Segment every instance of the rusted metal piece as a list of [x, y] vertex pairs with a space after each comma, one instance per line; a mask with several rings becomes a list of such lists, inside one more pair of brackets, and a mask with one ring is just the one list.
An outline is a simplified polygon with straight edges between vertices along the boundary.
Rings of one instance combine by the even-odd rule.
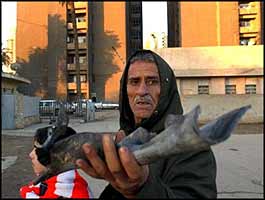
[[[199, 151], [224, 141], [230, 137], [233, 130], [241, 118], [250, 107], [252, 106], [249, 105], [233, 110], [213, 120], [201, 127], [199, 127], [197, 122], [200, 112], [200, 106], [196, 106], [192, 111], [184, 115], [168, 115], [165, 121], [165, 129], [158, 134], [149, 132], [145, 129], [140, 127], [121, 141], [116, 144], [117, 149], [123, 146], [128, 147], [135, 156], [139, 164], [142, 165], [151, 163], [161, 158], [173, 156], [179, 153], [194, 151]], [[62, 110], [58, 117], [59, 118], [56, 124], [57, 127], [55, 132], [50, 136], [42, 147], [49, 151], [51, 162], [47, 167], [48, 170], [42, 175], [32, 182], [36, 184], [50, 177], [71, 169], [77, 168], [75, 161], [80, 158], [86, 160], [82, 147], [85, 142], [93, 145], [101, 158], [104, 160], [104, 156], [102, 144], [102, 137], [103, 133], [84, 132], [76, 134], [54, 143], [55, 139], [61, 134], [63, 134], [68, 124], [68, 118]], [[114, 133], [110, 133], [115, 137]]]

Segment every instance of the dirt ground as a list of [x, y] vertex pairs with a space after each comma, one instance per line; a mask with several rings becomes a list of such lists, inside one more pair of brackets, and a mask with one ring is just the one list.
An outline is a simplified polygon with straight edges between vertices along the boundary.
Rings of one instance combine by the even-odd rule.
[[17, 156], [16, 164], [12, 165], [3, 171], [2, 172], [2, 180], [1, 178], [2, 183], [1, 196], [3, 198], [20, 198], [19, 191], [20, 187], [30, 182], [34, 176], [33, 169], [32, 171], [31, 163], [30, 159], [28, 155], [32, 148], [33, 147], [32, 142], [32, 137], [19, 137], [19, 141], [17, 136], [10, 136], [2, 135], [1, 145], [2, 155], [2, 159], [6, 156]]

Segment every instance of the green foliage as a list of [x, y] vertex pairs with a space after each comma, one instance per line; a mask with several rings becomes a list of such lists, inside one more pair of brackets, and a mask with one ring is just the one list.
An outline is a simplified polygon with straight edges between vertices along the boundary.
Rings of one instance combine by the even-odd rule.
[[11, 63], [11, 59], [7, 53], [6, 52], [2, 50], [1, 54], [2, 64], [3, 65], [4, 64], [5, 65], [9, 65]]

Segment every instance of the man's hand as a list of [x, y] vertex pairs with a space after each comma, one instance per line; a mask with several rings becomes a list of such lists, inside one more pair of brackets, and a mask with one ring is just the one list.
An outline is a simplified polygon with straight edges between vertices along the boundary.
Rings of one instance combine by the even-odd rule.
[[[117, 153], [113, 140], [109, 134], [103, 135], [103, 146], [106, 163], [102, 160], [97, 154], [95, 150], [92, 145], [86, 144], [83, 145], [83, 149], [91, 165], [89, 165], [86, 161], [79, 159], [75, 163], [85, 172], [92, 177], [97, 178], [102, 178], [109, 182], [114, 188], [128, 198], [133, 198], [142, 186], [146, 181], [149, 175], [149, 167], [146, 165], [141, 167], [137, 162], [133, 154], [125, 147], [121, 147]], [[117, 133], [116, 140], [119, 141], [126, 135], [121, 131]]]

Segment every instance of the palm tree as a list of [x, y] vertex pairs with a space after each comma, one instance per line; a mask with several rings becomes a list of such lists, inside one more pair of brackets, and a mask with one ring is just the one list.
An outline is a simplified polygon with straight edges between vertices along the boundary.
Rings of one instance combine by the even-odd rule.
[[73, 27], [74, 38], [75, 52], [75, 56], [76, 74], [76, 78], [77, 92], [77, 96], [76, 98], [77, 102], [80, 102], [81, 98], [81, 91], [80, 74], [80, 69], [79, 54], [79, 50], [78, 37], [77, 28], [76, 17], [75, 10], [75, 6], [73, 1], [59, 1], [62, 5], [62, 6], [66, 5], [66, 11], [69, 7], [70, 10], [71, 20]]

